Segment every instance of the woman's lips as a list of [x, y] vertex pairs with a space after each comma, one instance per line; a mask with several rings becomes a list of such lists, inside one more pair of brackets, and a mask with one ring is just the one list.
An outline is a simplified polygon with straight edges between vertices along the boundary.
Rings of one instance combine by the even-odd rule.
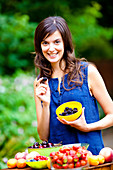
[[51, 58], [55, 58], [57, 56], [58, 52], [57, 53], [51, 54], [48, 53], [49, 57]]

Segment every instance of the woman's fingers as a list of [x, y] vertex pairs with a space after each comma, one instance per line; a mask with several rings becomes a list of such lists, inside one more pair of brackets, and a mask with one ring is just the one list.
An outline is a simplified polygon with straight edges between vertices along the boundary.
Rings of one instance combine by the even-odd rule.
[[42, 87], [38, 89], [37, 87], [36, 91], [36, 95], [42, 95], [46, 93], [46, 89]]
[[38, 79], [36, 83], [36, 87], [39, 86], [40, 82], [43, 80], [43, 76], [42, 78]]
[[40, 84], [36, 89], [36, 95], [42, 95], [46, 94], [47, 90], [47, 85], [43, 84]]
[[48, 85], [48, 78], [45, 82], [46, 85]]
[[64, 119], [62, 119], [62, 120], [57, 117], [57, 118], [61, 123], [65, 124], [69, 124], [69, 121], [67, 121]]
[[84, 109], [85, 109], [83, 106], [82, 111], [82, 112], [81, 116], [77, 119], [73, 121], [67, 121], [64, 119], [62, 119], [62, 120], [57, 117], [57, 118], [60, 122], [64, 124], [69, 125], [81, 131], [86, 132], [88, 131], [87, 125], [84, 114]]

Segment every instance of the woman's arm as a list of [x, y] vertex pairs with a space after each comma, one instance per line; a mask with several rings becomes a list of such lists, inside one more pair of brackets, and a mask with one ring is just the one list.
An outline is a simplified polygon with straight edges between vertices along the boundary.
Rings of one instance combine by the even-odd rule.
[[[44, 85], [40, 83], [43, 78], [38, 79], [40, 80], [35, 79], [34, 84], [34, 95], [36, 108], [37, 120], [37, 125], [38, 123], [37, 127], [38, 133], [41, 140], [48, 140], [49, 132], [49, 127], [50, 113], [49, 109], [50, 101], [50, 92], [47, 80]], [[42, 100], [42, 104], [41, 102]]]
[[105, 84], [100, 74], [97, 69], [93, 65], [89, 65], [88, 68], [88, 83], [90, 92], [93, 94], [102, 108], [105, 114], [105, 117], [98, 121], [93, 123], [87, 124], [85, 118], [84, 114], [84, 110], [83, 108], [82, 114], [80, 118], [74, 121], [67, 121], [63, 119], [64, 120], [60, 120], [58, 117], [58, 120], [64, 124], [71, 125], [71, 126], [76, 128], [82, 131], [87, 132], [92, 131], [99, 130], [107, 128], [111, 126], [113, 126], [113, 102], [111, 98], [108, 93], [107, 88], [106, 90]]
[[96, 68], [97, 67], [95, 67], [91, 65], [89, 65], [88, 68], [88, 80], [89, 86], [91, 90], [92, 93], [97, 100], [100, 105], [102, 108], [105, 114], [105, 117], [100, 120], [99, 121], [94, 123], [88, 124], [88, 127], [89, 131], [98, 130], [107, 128], [111, 126], [113, 126], [113, 102], [110, 96], [111, 95], [109, 95], [104, 82], [100, 74]]

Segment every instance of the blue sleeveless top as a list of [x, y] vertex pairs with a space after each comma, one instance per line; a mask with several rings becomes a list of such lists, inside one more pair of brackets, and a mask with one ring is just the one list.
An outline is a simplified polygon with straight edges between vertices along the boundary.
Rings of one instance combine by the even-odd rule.
[[[99, 115], [97, 103], [96, 99], [92, 96], [90, 94], [88, 86], [88, 67], [85, 67], [84, 71], [83, 69], [83, 72], [85, 76], [83, 81], [83, 85], [80, 87], [76, 87], [76, 88], [69, 91], [66, 91], [63, 87], [62, 81], [61, 80], [60, 91], [60, 95], [59, 93], [57, 89], [58, 89], [58, 78], [52, 78], [49, 80], [49, 84], [51, 92], [50, 112], [50, 130], [48, 142], [58, 143], [62, 141], [62, 144], [84, 143], [88, 143], [89, 145], [88, 150], [89, 150], [94, 154], [96, 155], [100, 153], [99, 152], [104, 146], [102, 138], [102, 135], [100, 130], [97, 131], [85, 132], [80, 131], [75, 128], [68, 125], [65, 125], [58, 121], [57, 119], [56, 110], [58, 106], [66, 102], [71, 101], [77, 101], [81, 103], [84, 108], [85, 106], [85, 118], [87, 123], [91, 123], [95, 122], [99, 120]], [[67, 82], [67, 75], [69, 74], [66, 74], [64, 79], [64, 83], [65, 87], [69, 89]], [[84, 63], [83, 61], [84, 65], [86, 65], [85, 61]]]

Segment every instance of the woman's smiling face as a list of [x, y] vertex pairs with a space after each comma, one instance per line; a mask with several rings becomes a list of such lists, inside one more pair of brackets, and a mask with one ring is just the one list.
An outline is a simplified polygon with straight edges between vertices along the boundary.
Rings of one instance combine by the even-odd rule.
[[59, 31], [58, 30], [56, 31], [52, 34], [46, 38], [41, 42], [41, 46], [42, 52], [45, 58], [52, 64], [52, 63], [56, 63], [60, 61], [63, 56], [64, 52], [64, 43], [61, 35]]

